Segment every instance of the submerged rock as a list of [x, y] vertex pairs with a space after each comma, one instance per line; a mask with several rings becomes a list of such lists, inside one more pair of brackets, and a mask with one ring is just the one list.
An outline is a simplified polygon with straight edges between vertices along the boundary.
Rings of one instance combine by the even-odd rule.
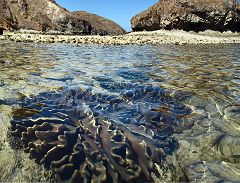
[[[31, 98], [25, 98], [19, 103], [23, 109], [25, 108], [40, 112], [30, 115], [14, 115], [11, 124], [11, 133], [23, 143], [24, 151], [30, 154], [30, 158], [52, 170], [63, 180], [69, 180], [72, 182], [122, 182], [139, 181], [137, 182], [156, 181], [163, 173], [165, 169], [161, 170], [163, 160], [166, 155], [172, 153], [177, 147], [177, 143], [171, 136], [178, 127], [182, 129], [184, 124], [181, 124], [181, 117], [183, 114], [187, 115], [191, 113], [190, 109], [167, 96], [161, 88], [149, 86], [139, 86], [133, 90], [124, 92], [119, 96], [109, 95], [105, 94], [93, 93], [89, 90], [78, 89], [60, 93], [55, 92], [43, 93], [38, 96]], [[19, 108], [16, 108], [14, 114], [18, 113]]]
[[10, 135], [8, 130], [9, 122], [11, 118], [12, 107], [10, 106], [0, 104], [0, 129], [1, 133], [0, 140], [0, 181], [3, 182], [56, 182], [55, 176], [52, 171], [46, 171], [43, 166], [40, 166], [34, 163], [34, 161], [30, 160], [26, 154], [20, 149], [19, 143]]
[[227, 120], [235, 122], [236, 124], [240, 125], [240, 107], [239, 105], [237, 106], [230, 106], [226, 108], [225, 109], [224, 111], [225, 115], [224, 116], [226, 120], [227, 118]]
[[190, 180], [195, 180], [192, 182], [231, 182], [236, 183], [234, 182], [239, 182], [240, 165], [238, 164], [232, 164], [225, 162], [219, 161], [215, 161], [207, 163], [205, 162], [200, 161], [194, 163], [189, 166], [186, 172], [187, 175], [189, 176]]
[[161, 0], [147, 10], [139, 14], [132, 18], [131, 22], [133, 31], [141, 31], [145, 30], [150, 31], [162, 29], [172, 30], [173, 29], [180, 29], [188, 31], [202, 31], [210, 29], [210, 30], [223, 31], [235, 31], [240, 32], [240, 7], [239, 3], [235, 0], [184, 0]]

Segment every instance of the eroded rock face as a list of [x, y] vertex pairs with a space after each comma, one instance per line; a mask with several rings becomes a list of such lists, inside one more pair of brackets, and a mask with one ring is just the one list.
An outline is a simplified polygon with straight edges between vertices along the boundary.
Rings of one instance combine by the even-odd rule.
[[78, 17], [87, 21], [91, 22], [91, 24], [93, 28], [92, 30], [92, 34], [106, 35], [117, 34], [123, 34], [127, 32], [124, 29], [114, 22], [110, 20], [103, 17], [99, 16], [98, 15], [89, 13], [85, 11], [75, 11], [77, 12], [73, 12], [73, 14], [78, 16]]
[[141, 31], [145, 30], [149, 31], [163, 29], [171, 30], [172, 29], [180, 29], [188, 31], [202, 31], [210, 29], [210, 30], [223, 31], [236, 31], [240, 32], [240, 7], [239, 3], [235, 0], [169, 0], [161, 0], [147, 10], [139, 14], [132, 18], [131, 22], [133, 31]]
[[[14, 0], [0, 0], [0, 25], [5, 25], [1, 21], [8, 25], [8, 28], [5, 30], [14, 29], [12, 30], [25, 29], [41, 31], [54, 31], [61, 32], [69, 34], [95, 34], [93, 27], [89, 21], [78, 16], [59, 6], [55, 1], [51, 0], [18, 0], [20, 1]], [[111, 33], [111, 30], [107, 31]], [[112, 31], [113, 33], [116, 31]]]
[[46, 168], [51, 169], [60, 176], [61, 180], [70, 180], [72, 182], [130, 182], [135, 181], [142, 182], [157, 181], [162, 174], [161, 165], [162, 161], [167, 154], [171, 154], [178, 145], [171, 136], [173, 133], [183, 129], [185, 124], [181, 124], [181, 116], [191, 114], [191, 110], [187, 107], [175, 101], [164, 93], [161, 88], [149, 86], [141, 86], [133, 90], [125, 91], [119, 96], [110, 95], [97, 93], [93, 95], [92, 91], [79, 89], [60, 93], [55, 92], [43, 93], [36, 97], [24, 99], [20, 102], [21, 108], [17, 109], [13, 113], [14, 118], [11, 122], [11, 134], [20, 140], [23, 145], [25, 152], [30, 154], [30, 158], [35, 159], [37, 163], [44, 164]]
[[4, 21], [7, 22], [11, 29], [15, 30], [18, 29], [27, 29], [41, 31], [46, 31], [51, 30], [69, 33], [80, 34], [91, 34], [91, 24], [88, 22], [77, 17], [76, 17], [66, 10], [58, 6], [55, 1], [45, 0], [22, 0], [18, 1], [14, 0], [0, 0], [0, 6], [1, 16]]

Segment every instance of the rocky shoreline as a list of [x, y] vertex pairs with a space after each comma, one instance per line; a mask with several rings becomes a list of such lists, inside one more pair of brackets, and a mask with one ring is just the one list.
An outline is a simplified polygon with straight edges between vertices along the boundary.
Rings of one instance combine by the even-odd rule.
[[18, 42], [24, 42], [47, 43], [61, 43], [84, 44], [92, 44], [115, 45], [125, 45], [134, 44], [138, 45], [151, 44], [155, 45], [160, 44], [174, 44], [178, 45], [189, 44], [219, 44], [240, 43], [240, 33], [226, 32], [220, 33], [222, 32], [210, 31], [210, 30], [198, 33], [194, 32], [189, 32], [178, 30], [173, 30], [169, 31], [165, 30], [160, 30], [156, 31], [146, 32], [147, 31], [139, 32], [134, 32], [122, 35], [112, 36], [95, 36], [65, 35], [48, 35], [39, 33], [37, 34], [25, 33], [17, 32], [19, 33], [9, 32], [5, 32], [1, 37], [0, 35], [0, 40], [8, 40]]

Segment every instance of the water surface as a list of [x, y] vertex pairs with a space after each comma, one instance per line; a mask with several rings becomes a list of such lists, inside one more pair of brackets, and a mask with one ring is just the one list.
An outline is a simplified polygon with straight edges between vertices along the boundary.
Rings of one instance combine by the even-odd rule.
[[[138, 46], [131, 45], [119, 46], [87, 45], [51, 44], [16, 43], [2, 41], [0, 45], [0, 104], [18, 105], [16, 101], [27, 96], [36, 96], [42, 92], [57, 91], [80, 88], [83, 89], [90, 89], [94, 93], [99, 93], [117, 96], [127, 90], [136, 88], [138, 86], [149, 86], [159, 87], [167, 91], [171, 97], [192, 109], [193, 114], [197, 114], [196, 118], [190, 118], [195, 125], [190, 127], [180, 134], [175, 134], [174, 137], [179, 140], [180, 148], [175, 150], [176, 155], [181, 157], [179, 161], [185, 166], [188, 177], [193, 180], [196, 179], [202, 180], [212, 178], [215, 180], [227, 180], [232, 181], [240, 179], [239, 170], [236, 166], [239, 162], [240, 149], [239, 144], [240, 124], [239, 120], [240, 112], [240, 57], [239, 53], [240, 48], [240, 44], [222, 45], [164, 45], [154, 46], [150, 45]], [[184, 150], [188, 151], [181, 140], [186, 141], [193, 146], [189, 149], [196, 155], [189, 154], [190, 158], [185, 157]], [[230, 177], [219, 171], [220, 167], [224, 170], [234, 169], [236, 173]], [[206, 171], [199, 172], [196, 167], [206, 166]], [[209, 137], [207, 142], [203, 137]], [[191, 120], [186, 117], [186, 121]], [[197, 138], [199, 142], [194, 142]], [[216, 166], [217, 162], [221, 165]]]

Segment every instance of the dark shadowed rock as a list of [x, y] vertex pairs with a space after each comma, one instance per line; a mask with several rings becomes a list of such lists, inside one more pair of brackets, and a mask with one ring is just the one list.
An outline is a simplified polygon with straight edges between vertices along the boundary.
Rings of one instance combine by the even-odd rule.
[[[90, 22], [84, 19], [77, 15], [70, 12], [64, 8], [60, 7], [54, 0], [0, 0], [0, 30], [15, 30], [24, 29], [42, 31], [48, 32], [49, 31], [55, 31], [64, 33], [69, 34], [95, 34], [95, 28], [93, 28]], [[107, 28], [102, 31], [111, 32], [109, 27], [106, 27]], [[116, 32], [114, 28], [113, 32]], [[102, 24], [105, 25], [105, 23]]]
[[110, 20], [100, 16], [83, 11], [75, 11], [77, 12], [73, 12], [73, 14], [78, 16], [78, 17], [87, 21], [91, 22], [92, 28], [93, 26], [92, 34], [106, 35], [107, 34], [122, 34], [127, 32], [124, 29], [114, 22]]
[[203, 31], [208, 29], [212, 30], [221, 31], [240, 31], [240, 5], [234, 0], [162, 0], [155, 4], [147, 10], [139, 14], [132, 18], [131, 22], [133, 31], [141, 31], [145, 30], [149, 31], [163, 29], [171, 30], [172, 29], [180, 29], [188, 31]]

